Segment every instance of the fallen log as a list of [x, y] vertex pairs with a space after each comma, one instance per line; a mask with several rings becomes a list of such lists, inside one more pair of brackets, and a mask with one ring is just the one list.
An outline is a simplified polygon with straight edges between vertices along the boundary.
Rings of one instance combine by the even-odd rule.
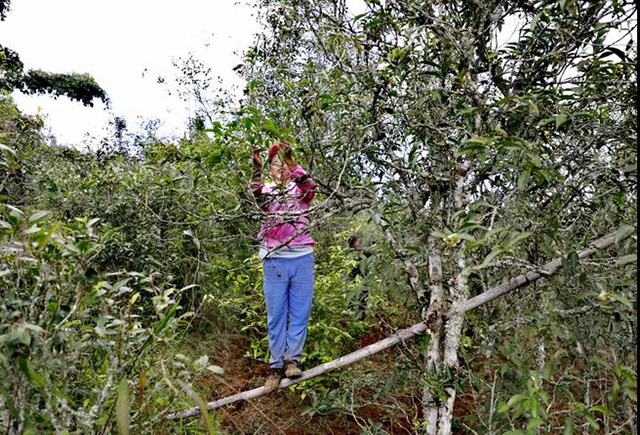
[[[459, 308], [463, 312], [469, 311], [496, 298], [532, 282], [536, 281], [542, 277], [551, 275], [557, 271], [562, 265], [563, 257], [559, 257], [541, 266], [540, 272], [534, 271], [515, 277], [476, 296], [465, 301]], [[588, 258], [596, 253], [598, 249], [602, 250], [611, 247], [615, 242], [616, 238], [616, 234], [610, 234], [591, 243], [592, 247], [584, 249], [578, 253], [578, 258], [583, 259]], [[630, 236], [632, 234], [628, 234], [625, 238]]]
[[[304, 371], [302, 377], [295, 379], [283, 379], [279, 386], [279, 390], [337, 369], [345, 367], [380, 352], [408, 339], [425, 332], [429, 326], [422, 322], [399, 331], [389, 337], [334, 360]], [[542, 266], [539, 272], [531, 272], [517, 276], [466, 301], [456, 309], [467, 312], [496, 298], [544, 277], [551, 275], [561, 268], [563, 257], [559, 257]], [[253, 399], [264, 395], [264, 386], [253, 389], [207, 403], [208, 408], [216, 408], [239, 401]], [[584, 259], [594, 255], [597, 251], [611, 247], [616, 241], [616, 234], [610, 234], [591, 243], [591, 247], [578, 252], [579, 259]], [[169, 420], [175, 420], [200, 415], [200, 407], [195, 407], [184, 411], [167, 414], [165, 418]], [[625, 235], [623, 239], [632, 235], [632, 233]]]
[[[281, 381], [279, 388], [286, 388], [290, 386], [337, 369], [345, 367], [374, 354], [380, 352], [414, 336], [426, 332], [427, 326], [423, 323], [419, 323], [408, 328], [401, 330], [389, 337], [334, 360], [317, 366], [308, 370], [304, 371], [301, 377], [296, 379], [290, 379], [286, 378]], [[264, 387], [259, 387], [252, 390], [246, 391], [214, 401], [207, 403], [208, 407], [213, 408], [217, 408], [237, 401], [253, 399], [264, 395]], [[196, 407], [188, 410], [167, 415], [166, 418], [170, 420], [178, 419], [198, 415], [200, 412], [200, 408]]]

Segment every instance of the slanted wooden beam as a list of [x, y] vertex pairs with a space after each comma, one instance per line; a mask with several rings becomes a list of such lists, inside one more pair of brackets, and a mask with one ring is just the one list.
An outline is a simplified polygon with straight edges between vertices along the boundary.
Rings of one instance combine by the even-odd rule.
[[[348, 366], [358, 361], [380, 352], [412, 337], [425, 332], [428, 327], [423, 323], [419, 323], [408, 328], [401, 330], [389, 337], [334, 360], [304, 371], [302, 377], [295, 379], [284, 378], [279, 385], [280, 389], [285, 388], [298, 383], [343, 367]], [[208, 403], [207, 406], [211, 408], [217, 408], [237, 401], [253, 399], [264, 395], [264, 387], [259, 387], [252, 390], [246, 391], [214, 401]], [[166, 415], [166, 419], [173, 420], [197, 415], [201, 412], [198, 406], [185, 411]]]
[[[380, 352], [417, 335], [423, 334], [429, 326], [422, 322], [398, 332], [387, 338], [329, 362], [325, 363], [303, 372], [302, 378], [294, 379], [283, 379], [279, 386], [279, 390], [312, 378], [349, 365]], [[487, 303], [498, 297], [515, 290], [539, 279], [554, 274], [562, 265], [563, 257], [559, 257], [542, 266], [540, 272], [531, 272], [517, 276], [474, 297], [464, 302], [461, 306], [452, 308], [465, 312]], [[249, 400], [265, 395], [264, 386], [253, 389], [207, 403], [207, 407], [216, 408], [242, 400]], [[611, 247], [616, 241], [616, 234], [610, 234], [591, 243], [591, 247], [578, 252], [579, 259], [584, 259], [594, 255], [597, 251]], [[184, 411], [168, 414], [165, 418], [169, 420], [175, 420], [200, 414], [200, 407], [195, 407]], [[629, 233], [621, 239], [627, 238], [634, 233]]]
[[[563, 257], [559, 257], [542, 266], [540, 272], [534, 271], [515, 277], [476, 296], [465, 301], [458, 309], [464, 312], [469, 311], [496, 298], [537, 280], [543, 277], [554, 274], [562, 265]], [[616, 235], [610, 234], [591, 243], [592, 247], [584, 249], [578, 253], [578, 258], [583, 259], [588, 258], [596, 253], [598, 249], [606, 249], [610, 247], [615, 243]], [[630, 236], [632, 234], [628, 234], [625, 238]]]

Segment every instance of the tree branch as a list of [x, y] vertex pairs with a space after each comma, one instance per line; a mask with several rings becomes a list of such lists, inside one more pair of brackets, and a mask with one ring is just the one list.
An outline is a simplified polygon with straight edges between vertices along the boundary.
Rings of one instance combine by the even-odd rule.
[[[389, 348], [401, 342], [427, 331], [428, 325], [422, 322], [400, 331], [387, 338], [329, 362], [325, 363], [303, 372], [302, 377], [295, 379], [283, 379], [278, 387], [282, 389], [337, 369], [345, 367]], [[559, 257], [542, 266], [548, 273], [531, 272], [521, 275], [490, 289], [475, 297], [453, 308], [462, 312], [469, 311], [496, 298], [557, 271], [562, 265], [563, 257]], [[252, 399], [265, 395], [264, 387], [260, 387], [246, 391], [208, 403], [207, 406], [211, 408], [218, 408], [239, 401]], [[578, 253], [580, 259], [588, 258], [596, 253], [598, 249], [606, 249], [616, 243], [616, 235], [613, 233], [593, 242], [591, 248], [584, 249]], [[183, 411], [166, 415], [166, 420], [175, 420], [198, 415], [200, 411], [199, 406]], [[632, 234], [625, 235], [623, 239], [631, 236]]]
[[[554, 273], [562, 266], [563, 257], [559, 257], [542, 266], [543, 272], [531, 272], [520, 275], [510, 280], [484, 292], [466, 301], [458, 306], [457, 309], [463, 312], [469, 311], [494, 299], [507, 293], [517, 289], [527, 284]], [[583, 259], [588, 258], [596, 253], [598, 249], [606, 249], [612, 246], [615, 242], [615, 234], [613, 233], [595, 241], [590, 245], [594, 246], [583, 250], [578, 253], [578, 258]]]

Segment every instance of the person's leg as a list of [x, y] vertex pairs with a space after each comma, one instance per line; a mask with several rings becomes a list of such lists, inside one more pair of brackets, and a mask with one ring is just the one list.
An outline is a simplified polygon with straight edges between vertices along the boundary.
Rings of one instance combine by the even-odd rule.
[[302, 354], [303, 347], [307, 333], [307, 323], [310, 315], [312, 303], [314, 282], [314, 257], [312, 253], [298, 258], [290, 259], [292, 271], [289, 289], [289, 300], [288, 306], [289, 318], [285, 352], [284, 359], [299, 362]]
[[282, 368], [284, 364], [284, 353], [286, 346], [287, 326], [288, 290], [288, 275], [285, 271], [281, 260], [277, 259], [265, 259], [263, 262], [263, 289], [265, 297], [267, 313], [268, 336], [270, 355], [270, 366], [273, 368]]

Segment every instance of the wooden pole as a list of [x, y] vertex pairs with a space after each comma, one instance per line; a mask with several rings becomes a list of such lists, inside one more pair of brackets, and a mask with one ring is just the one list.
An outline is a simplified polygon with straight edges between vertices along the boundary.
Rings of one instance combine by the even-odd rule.
[[[469, 311], [494, 299], [505, 294], [537, 280], [545, 276], [551, 275], [557, 271], [562, 265], [563, 257], [559, 257], [541, 266], [541, 272], [535, 272], [535, 271], [520, 275], [508, 281], [490, 289], [472, 298], [465, 301], [458, 309], [464, 312]], [[616, 234], [611, 234], [592, 242], [592, 248], [588, 248], [583, 250], [578, 253], [578, 258], [583, 259], [588, 258], [596, 253], [598, 249], [607, 249], [615, 243]]]
[[[421, 322], [410, 327], [399, 331], [394, 335], [334, 360], [320, 365], [303, 372], [302, 377], [295, 379], [283, 379], [279, 385], [281, 389], [349, 365], [380, 352], [408, 339], [425, 332], [428, 328], [427, 324]], [[469, 311], [496, 298], [546, 276], [552, 275], [561, 267], [563, 257], [559, 257], [543, 265], [540, 272], [530, 272], [516, 277], [506, 282], [492, 288], [462, 303], [457, 309], [463, 312]], [[264, 387], [260, 387], [246, 391], [211, 402], [206, 405], [211, 408], [216, 408], [242, 400], [250, 400], [264, 395]], [[592, 247], [578, 252], [579, 259], [585, 259], [595, 254], [598, 249], [606, 249], [612, 246], [616, 241], [616, 234], [610, 234], [591, 243]], [[199, 406], [184, 411], [167, 414], [166, 420], [175, 420], [198, 415], [200, 411]], [[632, 233], [623, 237], [622, 239], [629, 237]]]

